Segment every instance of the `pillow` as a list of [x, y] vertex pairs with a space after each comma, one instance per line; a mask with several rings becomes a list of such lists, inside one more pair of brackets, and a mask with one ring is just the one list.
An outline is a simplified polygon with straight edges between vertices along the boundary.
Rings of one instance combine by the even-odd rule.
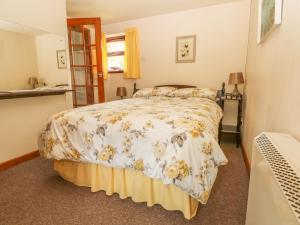
[[152, 91], [153, 93], [154, 88], [145, 88], [138, 90], [133, 96], [133, 98], [140, 97], [147, 97], [152, 96]]
[[168, 96], [172, 94], [172, 92], [176, 90], [178, 88], [172, 87], [155, 87], [153, 88], [144, 88], [137, 91], [133, 96], [133, 98], [140, 97], [160, 96]]
[[174, 91], [169, 95], [167, 96], [174, 97], [182, 97], [186, 98], [190, 97], [209, 98], [207, 99], [215, 100], [217, 95], [217, 91], [209, 88], [182, 88], [184, 89], [179, 89]]
[[154, 95], [152, 96], [168, 96], [172, 94], [175, 90], [176, 90], [178, 89], [174, 87], [170, 87], [166, 86], [167, 87], [155, 87], [152, 94]]

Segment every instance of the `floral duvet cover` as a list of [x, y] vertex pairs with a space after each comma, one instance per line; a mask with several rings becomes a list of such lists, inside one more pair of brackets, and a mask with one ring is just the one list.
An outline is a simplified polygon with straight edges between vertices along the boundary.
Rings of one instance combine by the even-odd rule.
[[48, 159], [67, 160], [99, 164], [116, 168], [130, 168], [141, 172], [148, 177], [160, 179], [166, 184], [174, 184], [204, 205], [206, 203], [217, 174], [218, 166], [227, 164], [227, 160], [217, 141], [219, 122], [222, 116], [222, 110], [214, 101], [204, 98], [191, 97], [186, 99], [174, 97], [155, 96], [147, 98], [135, 98], [99, 104], [73, 109], [59, 113], [49, 118], [40, 138], [39, 147], [41, 155]]

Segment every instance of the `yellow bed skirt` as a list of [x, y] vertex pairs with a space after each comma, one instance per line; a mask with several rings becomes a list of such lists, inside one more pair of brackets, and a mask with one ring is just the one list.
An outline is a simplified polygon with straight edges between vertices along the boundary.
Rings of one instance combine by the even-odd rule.
[[91, 187], [91, 192], [96, 192], [102, 190], [106, 191], [107, 196], [117, 192], [122, 200], [130, 196], [134, 202], [146, 202], [149, 208], [155, 204], [159, 204], [167, 210], [177, 210], [181, 211], [186, 219], [190, 219], [196, 215], [199, 202], [174, 185], [165, 185], [161, 180], [149, 178], [140, 172], [129, 169], [124, 169], [112, 168], [96, 164], [92, 164], [60, 160], [60, 161], [54, 160], [54, 169], [58, 172], [60, 176], [76, 185]]

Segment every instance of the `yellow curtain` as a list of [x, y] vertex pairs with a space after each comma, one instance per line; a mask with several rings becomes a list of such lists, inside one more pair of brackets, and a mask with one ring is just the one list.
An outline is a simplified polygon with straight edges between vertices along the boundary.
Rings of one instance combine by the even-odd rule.
[[124, 78], [128, 78], [129, 79], [131, 78], [136, 79], [140, 78], [140, 54], [139, 39], [138, 30], [135, 28], [130, 28], [125, 30], [125, 43], [124, 64]]
[[107, 55], [107, 49], [106, 36], [104, 32], [102, 32], [101, 35], [101, 41], [102, 57], [102, 66], [103, 78], [106, 79], [108, 78], [108, 72]]

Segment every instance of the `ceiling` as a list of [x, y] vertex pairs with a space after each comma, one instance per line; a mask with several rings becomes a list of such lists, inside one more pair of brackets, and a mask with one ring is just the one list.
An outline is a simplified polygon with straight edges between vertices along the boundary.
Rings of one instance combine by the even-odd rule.
[[67, 17], [101, 17], [103, 23], [105, 24], [124, 21], [134, 19], [151, 16], [185, 10], [203, 7], [211, 5], [226, 3], [226, 2], [239, 1], [237, 0], [67, 0]]
[[0, 30], [3, 30], [18, 33], [33, 36], [35, 36], [47, 33], [47, 32], [34, 28], [23, 25], [17, 23], [5, 21], [4, 20], [0, 20]]

